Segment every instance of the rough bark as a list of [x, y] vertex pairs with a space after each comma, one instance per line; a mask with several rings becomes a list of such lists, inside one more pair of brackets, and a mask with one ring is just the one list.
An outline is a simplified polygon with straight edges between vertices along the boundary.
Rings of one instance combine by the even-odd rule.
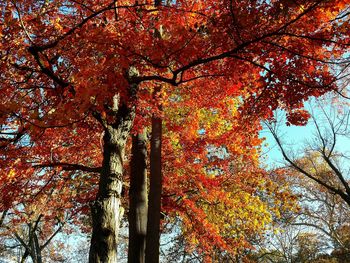
[[150, 153], [150, 185], [148, 215], [147, 227], [146, 250], [146, 263], [159, 263], [160, 233], [160, 226], [161, 204], [162, 181], [161, 164], [161, 150], [162, 128], [162, 119], [158, 117], [153, 117], [152, 120], [151, 150]]
[[121, 204], [121, 198], [123, 170], [123, 163], [125, 151], [125, 147], [133, 122], [135, 116], [134, 109], [123, 104], [119, 109], [119, 98], [116, 96], [113, 109], [116, 113], [116, 121], [112, 124], [105, 124], [104, 147], [102, 169], [99, 184], [99, 190], [96, 199], [91, 208], [92, 222], [92, 234], [89, 257], [89, 263], [113, 263], [117, 262], [117, 242], [122, 209]]
[[129, 207], [129, 236], [128, 259], [128, 263], [144, 263], [145, 261], [146, 235], [147, 227], [147, 211], [148, 207], [147, 196], [147, 167], [146, 163], [147, 157], [147, 139], [146, 130], [136, 136], [133, 136], [132, 141], [131, 174], [130, 172]]

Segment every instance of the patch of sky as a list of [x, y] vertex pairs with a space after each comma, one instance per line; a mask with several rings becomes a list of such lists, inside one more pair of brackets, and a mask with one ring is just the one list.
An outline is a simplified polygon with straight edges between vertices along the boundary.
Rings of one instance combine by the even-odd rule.
[[77, 9], [73, 7], [71, 2], [70, 1], [66, 1], [62, 4], [63, 5], [59, 7], [59, 12], [63, 15], [69, 15], [74, 14], [74, 13], [76, 10]]
[[[275, 112], [275, 117], [277, 128], [277, 132], [287, 152], [296, 157], [301, 157], [307, 149], [316, 149], [321, 143], [318, 135], [317, 126], [319, 127], [321, 134], [327, 139], [326, 143], [331, 144], [333, 139], [331, 130], [333, 125], [337, 132], [335, 144], [335, 151], [340, 153], [344, 156], [350, 155], [350, 143], [349, 110], [341, 104], [346, 102], [333, 103], [331, 97], [325, 97], [318, 99], [311, 99], [305, 104], [305, 108], [309, 111], [312, 116], [306, 126], [286, 126], [286, 112], [279, 110]], [[266, 142], [263, 146], [263, 152], [261, 158], [262, 162], [269, 167], [278, 167], [286, 165], [281, 152], [281, 151], [271, 133], [265, 125], [260, 134], [260, 138], [265, 138]]]
[[206, 130], [202, 128], [203, 129], [199, 129], [198, 132], [199, 135], [205, 135], [206, 134]]
[[207, 146], [207, 150], [208, 154], [207, 155], [208, 159], [218, 158], [219, 159], [225, 159], [229, 157], [229, 153], [226, 147], [227, 146], [219, 146], [209, 145]]

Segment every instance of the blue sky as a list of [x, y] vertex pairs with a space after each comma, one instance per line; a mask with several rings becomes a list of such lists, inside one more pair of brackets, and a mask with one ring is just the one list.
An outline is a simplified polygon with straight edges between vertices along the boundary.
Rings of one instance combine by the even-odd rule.
[[[284, 145], [296, 155], [300, 155], [305, 147], [309, 143], [315, 146], [316, 128], [314, 122], [311, 118], [306, 126], [287, 126], [285, 123], [285, 114], [280, 111], [276, 113], [279, 125], [279, 136]], [[323, 111], [328, 115], [330, 119], [336, 123], [349, 112], [348, 107], [349, 101], [342, 101], [343, 108], [337, 106], [331, 103], [332, 99], [330, 98], [322, 98], [318, 100], [314, 99], [305, 104], [305, 108], [309, 110], [315, 118], [322, 131], [330, 127], [329, 126]], [[266, 127], [261, 133], [260, 137], [266, 137], [266, 144], [263, 148], [263, 158], [265, 163], [270, 167], [279, 166], [283, 165], [283, 157], [273, 137]], [[346, 136], [337, 136], [336, 150], [345, 154], [349, 153], [350, 157], [350, 138]], [[344, 130], [350, 133], [350, 129], [349, 127]], [[343, 125], [343, 127], [350, 125]], [[322, 104], [323, 110], [321, 107]]]

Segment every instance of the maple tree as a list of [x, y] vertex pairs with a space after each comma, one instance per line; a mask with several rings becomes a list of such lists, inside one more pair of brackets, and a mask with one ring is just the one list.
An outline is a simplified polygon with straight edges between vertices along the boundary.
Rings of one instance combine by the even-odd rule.
[[[290, 208], [289, 197], [269, 180], [265, 171], [258, 167], [259, 145], [261, 140], [257, 138], [260, 127], [257, 120], [256, 125], [246, 125], [252, 129], [244, 131], [238, 117], [238, 100], [233, 98], [223, 100], [219, 98], [217, 108], [213, 108], [213, 100], [207, 107], [203, 107], [202, 102], [197, 100], [195, 104], [188, 104], [189, 96], [173, 92], [170, 96], [178, 100], [169, 99], [170, 103], [164, 109], [163, 121], [164, 126], [163, 145], [163, 172], [166, 176], [164, 184], [162, 203], [163, 225], [173, 221], [182, 221], [176, 226], [182, 229], [181, 233], [185, 238], [185, 248], [200, 257], [206, 258], [215, 256], [219, 261], [233, 257], [251, 246], [251, 240], [262, 234], [268, 227], [272, 214], [279, 214], [281, 203], [286, 202], [281, 206]], [[135, 182], [130, 178], [130, 196], [129, 219], [129, 261], [137, 259], [142, 262], [145, 256], [144, 252], [145, 232], [146, 212], [147, 206], [145, 200], [145, 168], [146, 148], [144, 131], [133, 138], [133, 147], [130, 166], [132, 175], [132, 170], [139, 170], [141, 178]], [[130, 220], [131, 213], [133, 213], [132, 200], [139, 197], [136, 213], [141, 213], [136, 223], [134, 217]], [[139, 185], [140, 195], [135, 195], [135, 189], [131, 191], [131, 184]], [[264, 202], [266, 198], [270, 199], [269, 203]], [[137, 164], [133, 158], [142, 162]], [[225, 151], [230, 148], [231, 154]], [[138, 227], [135, 234], [134, 227]], [[138, 224], [132, 227], [133, 222]], [[139, 154], [134, 150], [140, 150]]]
[[[164, 181], [163, 206], [162, 210], [166, 215], [167, 221], [178, 220], [187, 250], [209, 262], [215, 257], [219, 262], [234, 258], [245, 250], [252, 248], [252, 240], [256, 239], [269, 228], [273, 216], [277, 216], [284, 209], [290, 209], [292, 202], [286, 200], [293, 200], [281, 187], [274, 184], [269, 178], [267, 172], [260, 168], [259, 156], [261, 139], [258, 138], [260, 129], [259, 118], [250, 118], [240, 111], [240, 100], [235, 97], [219, 97], [225, 95], [217, 91], [218, 99], [209, 102], [199, 100], [189, 103], [192, 99], [183, 88], [171, 93], [168, 105], [164, 109], [163, 161]], [[190, 84], [190, 89], [197, 87], [196, 82], [192, 88]]]
[[[308, 115], [301, 109], [304, 99], [336, 89], [336, 81], [342, 74], [332, 72], [331, 65], [342, 65], [349, 42], [349, 23], [346, 0], [323, 1], [319, 0], [307, 1], [301, 5], [290, 1], [240, 1], [236, 3], [228, 1], [178, 1], [155, 7], [153, 2], [143, 1], [134, 2], [126, 1], [39, 1], [24, 0], [1, 3], [1, 92], [4, 98], [0, 104], [2, 135], [2, 153], [13, 156], [27, 135], [35, 147], [21, 161], [21, 165], [28, 165], [27, 160], [39, 156], [36, 166], [54, 166], [66, 170], [77, 170], [98, 174], [99, 188], [92, 209], [93, 228], [90, 255], [90, 262], [116, 262], [115, 250], [121, 213], [120, 209], [125, 149], [132, 128], [139, 129], [142, 124], [142, 112], [154, 110], [152, 97], [153, 89], [163, 83], [167, 84], [162, 89], [177, 87], [181, 90], [185, 83], [207, 79], [199, 86], [191, 87], [192, 104], [195, 98], [210, 103], [210, 99], [219, 89], [228, 95], [235, 95], [246, 102], [243, 110], [265, 118], [271, 117], [273, 110], [279, 107], [287, 109], [291, 123], [304, 123]], [[27, 172], [22, 175], [30, 177], [31, 173]]]

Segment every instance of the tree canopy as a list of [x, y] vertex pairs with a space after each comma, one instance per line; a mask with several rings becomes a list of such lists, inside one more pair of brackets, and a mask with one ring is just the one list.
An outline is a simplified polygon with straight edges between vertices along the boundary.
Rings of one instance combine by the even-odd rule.
[[[199, 225], [209, 235], [220, 230], [208, 226], [213, 207], [203, 203], [198, 211], [197, 203], [220, 201], [217, 206], [237, 208], [231, 197], [237, 198], [249, 210], [249, 202], [255, 199], [264, 172], [258, 165], [260, 119], [272, 119], [274, 110], [280, 108], [286, 111], [289, 124], [304, 125], [309, 117], [302, 104], [311, 96], [317, 97], [329, 92], [344, 92], [337, 83], [346, 77], [349, 46], [349, 8], [347, 0], [269, 1], [252, 0], [238, 1], [81, 1], [54, 0], [48, 1], [21, 0], [0, 2], [0, 91], [2, 98], [0, 105], [0, 175], [9, 187], [1, 189], [1, 210], [11, 208], [23, 195], [23, 191], [29, 191], [33, 194], [67, 183], [63, 197], [67, 194], [74, 205], [84, 204], [81, 213], [87, 213], [91, 207], [92, 231], [90, 262], [115, 262], [119, 224], [123, 214], [121, 206], [129, 137], [148, 127], [152, 117], [163, 117], [165, 130], [163, 153], [163, 170], [169, 173], [164, 182], [167, 193], [181, 199], [182, 209], [191, 208]], [[220, 158], [209, 152], [210, 147], [227, 151], [231, 158]], [[166, 199], [164, 205], [169, 209], [180, 209], [177, 199]], [[260, 203], [248, 213], [259, 215], [256, 211], [264, 205]], [[235, 174], [234, 184], [227, 184], [231, 174]], [[200, 189], [198, 196], [188, 193], [194, 189]], [[71, 196], [78, 188], [79, 194]], [[233, 194], [236, 189], [241, 195]]]

